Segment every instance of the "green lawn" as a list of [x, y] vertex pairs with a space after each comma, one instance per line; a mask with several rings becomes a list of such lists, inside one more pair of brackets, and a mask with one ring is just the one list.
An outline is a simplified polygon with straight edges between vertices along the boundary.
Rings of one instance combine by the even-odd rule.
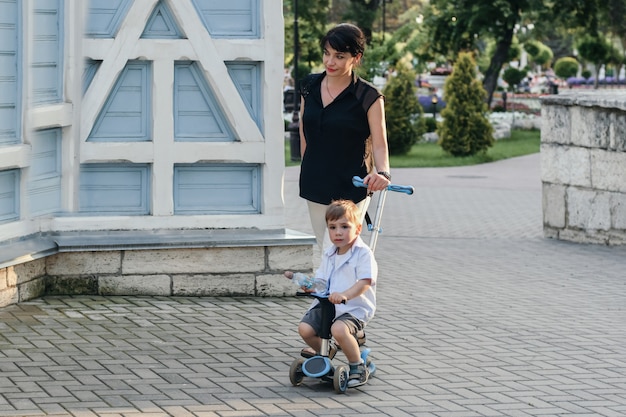
[[[485, 154], [468, 157], [454, 157], [444, 152], [439, 145], [432, 143], [421, 143], [414, 145], [408, 154], [400, 156], [390, 156], [390, 164], [392, 168], [438, 167], [443, 167], [473, 165], [536, 153], [539, 152], [540, 144], [540, 131], [536, 130], [512, 130], [510, 138], [495, 141], [495, 144]], [[285, 143], [285, 160], [286, 166], [292, 166], [300, 164], [290, 160], [289, 140]]]

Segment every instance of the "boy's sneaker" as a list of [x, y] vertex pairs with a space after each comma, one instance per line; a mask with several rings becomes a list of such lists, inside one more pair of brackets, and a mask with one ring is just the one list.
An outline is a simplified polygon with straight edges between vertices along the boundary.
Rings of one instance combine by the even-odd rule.
[[350, 365], [349, 378], [347, 385], [349, 387], [357, 387], [363, 385], [367, 382], [369, 375], [369, 369], [364, 365], [366, 364], [362, 363], [358, 365]]

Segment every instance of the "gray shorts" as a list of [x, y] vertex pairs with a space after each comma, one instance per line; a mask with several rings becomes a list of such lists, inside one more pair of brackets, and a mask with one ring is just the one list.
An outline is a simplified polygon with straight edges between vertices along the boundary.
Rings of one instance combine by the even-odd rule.
[[[317, 336], [319, 336], [322, 332], [322, 313], [320, 304], [319, 303], [305, 313], [301, 320], [301, 322], [309, 324], [314, 329]], [[365, 326], [364, 322], [356, 318], [352, 315], [348, 313], [345, 313], [334, 319], [333, 322], [338, 321], [344, 322], [348, 328], [350, 333], [356, 337], [357, 333], [363, 330]]]

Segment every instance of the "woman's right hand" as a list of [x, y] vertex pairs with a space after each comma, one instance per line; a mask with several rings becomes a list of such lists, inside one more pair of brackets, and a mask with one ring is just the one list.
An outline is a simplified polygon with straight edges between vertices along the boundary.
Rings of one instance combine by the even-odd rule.
[[363, 183], [368, 186], [368, 191], [376, 192], [377, 191], [381, 191], [385, 189], [389, 186], [391, 182], [384, 176], [380, 174], [376, 173], [370, 173], [364, 178]]

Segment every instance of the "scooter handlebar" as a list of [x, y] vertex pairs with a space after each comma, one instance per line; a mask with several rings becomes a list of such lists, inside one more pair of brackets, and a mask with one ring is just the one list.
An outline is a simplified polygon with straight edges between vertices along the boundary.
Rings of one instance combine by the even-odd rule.
[[[387, 190], [396, 192], [400, 192], [404, 193], [411, 196], [414, 192], [414, 186], [390, 184], [387, 188]], [[367, 185], [363, 183], [363, 179], [355, 175], [352, 180], [354, 186], [357, 187], [367, 188]]]
[[[306, 296], [318, 299], [318, 300], [331, 303], [328, 299], [328, 295], [321, 295], [316, 293], [302, 292], [296, 292], [296, 296]], [[342, 300], [341, 304], [346, 304], [346, 300]]]

